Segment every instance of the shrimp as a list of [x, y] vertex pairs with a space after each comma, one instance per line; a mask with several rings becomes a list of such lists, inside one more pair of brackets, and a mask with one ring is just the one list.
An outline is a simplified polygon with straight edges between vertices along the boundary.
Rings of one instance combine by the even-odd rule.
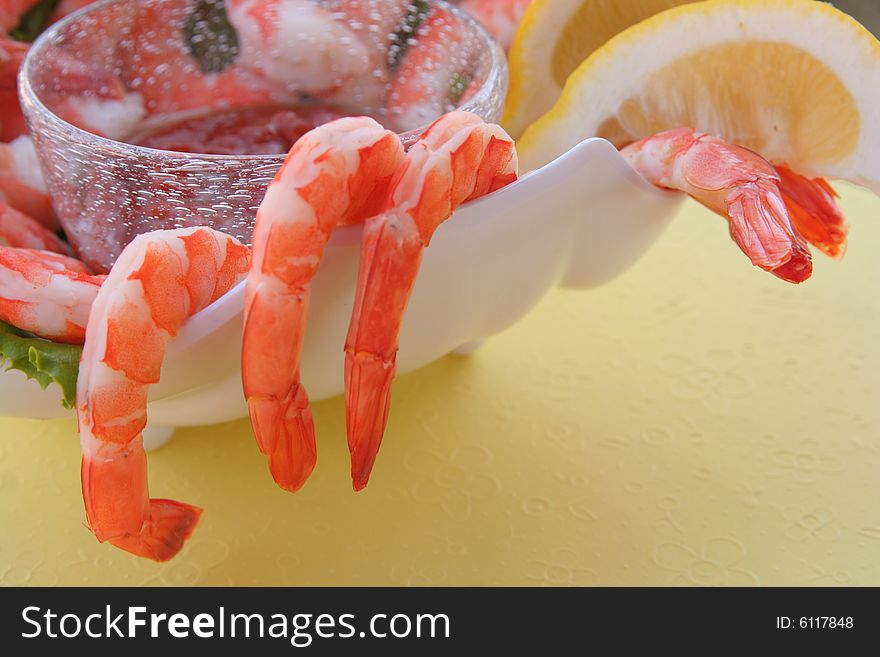
[[[51, 230], [57, 230], [59, 226], [32, 139], [29, 135], [23, 134], [8, 143], [0, 143], [0, 201], [32, 217]], [[133, 94], [128, 94], [124, 100], [105, 100], [94, 98], [68, 98], [63, 107], [57, 106], [53, 108], [68, 121], [96, 134], [117, 138], [125, 134], [143, 113], [139, 98]]]
[[54, 231], [59, 225], [54, 213], [48, 191], [39, 164], [32, 140], [28, 135], [21, 135], [9, 143], [0, 143], [0, 200], [37, 220]]
[[398, 137], [368, 117], [347, 117], [316, 127], [295, 143], [266, 193], [258, 211], [253, 236], [253, 261], [247, 282], [242, 357], [243, 386], [256, 439], [261, 451], [268, 457], [270, 470], [277, 484], [293, 492], [302, 486], [316, 462], [314, 427], [306, 392], [300, 382], [299, 363], [309, 298], [309, 287], [331, 233], [337, 225], [360, 222], [378, 211], [386, 197], [390, 179], [403, 160], [403, 148]]
[[469, 99], [480, 86], [481, 80], [473, 77], [467, 43], [456, 18], [450, 13], [435, 6], [428, 17], [420, 24], [415, 42], [407, 47], [396, 68], [386, 103], [387, 112], [401, 131], [417, 128], [424, 125], [434, 117], [448, 112]]
[[66, 121], [85, 131], [101, 136], [117, 140], [125, 139], [142, 121], [146, 114], [141, 95], [137, 93], [127, 93], [120, 99], [87, 96], [67, 95], [60, 97], [51, 107], [52, 111]]
[[[247, 69], [233, 63], [225, 63], [221, 70], [202, 70], [202, 65], [192, 54], [179, 20], [168, 20], [168, 6], [164, 3], [136, 3], [136, 18], [121, 50], [123, 80], [132, 92], [139, 94], [148, 115], [158, 115], [195, 110], [205, 111], [211, 109], [266, 104], [274, 99], [261, 72]], [[218, 55], [223, 49], [216, 45]], [[225, 5], [216, 3], [221, 8]]]
[[779, 177], [778, 187], [795, 228], [805, 239], [833, 259], [840, 259], [845, 253], [848, 229], [843, 216], [835, 200], [837, 194], [827, 181], [822, 178], [809, 179], [795, 172], [783, 165], [776, 165], [775, 169]]
[[425, 0], [330, 0], [326, 7], [342, 18], [343, 22], [365, 47], [364, 54], [367, 74], [352, 75], [340, 81], [338, 87], [321, 95], [330, 100], [336, 100], [381, 113], [399, 57], [406, 49], [407, 42], [429, 12]]
[[405, 0], [229, 0], [227, 7], [228, 18], [239, 36], [240, 52], [236, 62], [262, 77], [273, 86], [274, 93], [294, 102], [317, 97], [328, 101], [339, 100], [372, 110], [381, 110], [393, 72], [410, 33], [414, 31], [427, 13], [428, 2]]
[[108, 542], [126, 551], [161, 562], [174, 556], [193, 532], [202, 510], [176, 501], [149, 498], [146, 463], [141, 433], [146, 424], [147, 388], [158, 380], [166, 345], [187, 318], [225, 294], [247, 272], [250, 251], [233, 238], [207, 227], [152, 232], [138, 236], [123, 250], [96, 296], [89, 316], [77, 384], [76, 404], [82, 453], [82, 487], [88, 525], [100, 542]]
[[[123, 83], [114, 73], [95, 68], [68, 54], [59, 52], [43, 73], [45, 77], [34, 82], [43, 89], [42, 99], [54, 112], [69, 122], [97, 134], [117, 138], [124, 136], [143, 114], [138, 94], [126, 93]], [[58, 225], [32, 142], [22, 115], [17, 90], [17, 74], [30, 44], [0, 38], [0, 143], [0, 191], [0, 200], [33, 217], [52, 229], [57, 229]]]
[[0, 246], [0, 320], [44, 338], [65, 343], [82, 344], [85, 337], [85, 329], [92, 305], [105, 277], [101, 275], [91, 275], [80, 261], [62, 254], [25, 248]]
[[37, 220], [19, 211], [0, 201], [0, 245], [50, 251], [66, 255], [72, 255], [71, 248], [54, 233]]
[[780, 178], [773, 166], [754, 152], [688, 128], [680, 128], [659, 133], [623, 148], [621, 153], [630, 165], [651, 183], [660, 187], [684, 191], [705, 206], [728, 219], [731, 236], [753, 264], [788, 282], [798, 283], [808, 279], [812, 271], [811, 255], [806, 242], [793, 225], [779, 186]]
[[29, 48], [29, 44], [16, 41], [8, 38], [0, 37], [0, 141], [7, 142], [25, 133], [27, 128], [19, 103], [17, 87], [17, 75], [21, 64]]
[[[51, 59], [45, 73], [45, 79], [38, 82], [40, 86], [45, 85], [47, 89], [72, 93], [87, 91], [100, 97], [121, 97], [124, 89], [121, 81], [110, 72], [96, 70], [63, 51], [58, 50]], [[18, 71], [29, 49], [31, 44], [3, 36], [0, 40], [0, 141], [7, 142], [27, 132], [27, 128], [18, 99], [17, 84]], [[0, 5], [0, 33], [7, 33], [19, 24], [22, 15], [35, 4], [35, 0], [1, 0]], [[91, 3], [83, 0], [64, 0], [54, 12], [69, 12]]]
[[388, 413], [402, 318], [415, 282], [423, 251], [436, 229], [462, 203], [498, 189], [514, 181], [517, 176], [517, 159], [512, 139], [498, 126], [485, 124], [478, 116], [458, 110], [438, 119], [410, 149], [403, 164], [393, 178], [387, 204], [383, 212], [366, 221], [362, 240], [361, 257], [355, 301], [345, 347], [345, 388], [347, 427], [354, 490], [365, 488], [382, 439]]
[[532, 0], [464, 0], [459, 6], [475, 17], [499, 43], [505, 50], [509, 49], [516, 29], [522, 17]]
[[[402, 35], [397, 32], [409, 32], [416, 27], [425, 14], [424, 1], [414, 0], [331, 0], [324, 4], [333, 12], [343, 17], [344, 23], [366, 43], [370, 52], [386, 58], [393, 57], [393, 53], [387, 52]], [[373, 60], [373, 64], [379, 64], [378, 60]]]
[[237, 60], [241, 65], [260, 72], [266, 79], [292, 93], [322, 96], [332, 92], [348, 80], [369, 75], [372, 67], [371, 53], [367, 43], [351, 30], [345, 22], [337, 19], [333, 10], [314, 0], [227, 0], [227, 11], [230, 22], [237, 30], [241, 50]]

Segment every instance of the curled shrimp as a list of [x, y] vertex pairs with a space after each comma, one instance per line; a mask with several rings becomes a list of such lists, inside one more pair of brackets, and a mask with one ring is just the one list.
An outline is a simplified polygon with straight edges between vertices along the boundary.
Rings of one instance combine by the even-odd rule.
[[227, 0], [227, 11], [230, 22], [237, 30], [241, 49], [237, 61], [243, 66], [258, 72], [267, 79], [291, 92], [323, 96], [351, 79], [368, 75], [372, 62], [368, 45], [355, 34], [344, 21], [338, 20], [332, 9], [314, 0]]
[[[388, 53], [389, 43], [400, 37], [395, 32], [410, 30], [417, 24], [420, 14], [424, 11], [422, 2], [410, 0], [330, 0], [322, 4], [344, 18], [345, 24], [367, 44], [373, 58], [372, 53], [387, 60], [392, 53]], [[378, 65], [381, 61], [373, 59], [371, 63]]]
[[365, 222], [355, 302], [345, 348], [345, 387], [347, 426], [354, 489], [360, 490], [367, 484], [385, 429], [390, 401], [390, 388], [394, 375], [401, 323], [417, 274], [423, 252], [437, 227], [462, 203], [498, 189], [517, 178], [517, 159], [512, 139], [498, 126], [486, 124], [477, 116], [467, 112], [457, 111], [445, 115], [433, 124], [412, 147], [392, 181], [386, 209]]
[[7, 246], [49, 251], [72, 256], [71, 248], [54, 233], [37, 220], [23, 213], [0, 201], [0, 246]]
[[[35, 83], [44, 90], [41, 98], [52, 111], [71, 123], [94, 133], [113, 138], [123, 137], [143, 116], [144, 112], [139, 94], [126, 93], [123, 83], [114, 73], [98, 69], [66, 53], [58, 52]], [[0, 142], [0, 200], [33, 217], [53, 229], [59, 228], [33, 144], [22, 115], [17, 90], [17, 73], [30, 44], [0, 38]]]
[[202, 510], [176, 501], [149, 498], [146, 463], [141, 433], [146, 424], [147, 389], [158, 380], [166, 346], [187, 318], [224, 294], [247, 273], [249, 250], [233, 238], [209, 228], [188, 228], [150, 233], [136, 237], [122, 252], [95, 298], [89, 317], [78, 377], [76, 402], [82, 453], [82, 487], [88, 525], [100, 542], [107, 541], [128, 552], [162, 562], [175, 555], [193, 531]]
[[[42, 88], [41, 98], [56, 113], [66, 120], [87, 129], [101, 126], [100, 120], [91, 120], [95, 108], [105, 101], [111, 107], [115, 106], [113, 101], [123, 101], [126, 97], [124, 83], [111, 71], [103, 70], [87, 64], [66, 51], [58, 50], [43, 66], [34, 81], [37, 87]], [[17, 74], [31, 44], [0, 36], [0, 141], [7, 142], [27, 133], [27, 128], [18, 97]], [[129, 100], [125, 105], [126, 111], [130, 113], [133, 101]], [[68, 104], [68, 97], [74, 101]]]
[[407, 42], [426, 14], [425, 2], [409, 0], [330, 0], [324, 5], [343, 19], [344, 23], [365, 47], [363, 53], [367, 74], [352, 75], [339, 79], [339, 87], [324, 93], [325, 98], [359, 107], [380, 111], [384, 104], [399, 56], [403, 51]]
[[[128, 45], [121, 50], [123, 77], [127, 87], [141, 98], [147, 115], [156, 115], [193, 110], [258, 105], [271, 102], [273, 98], [260, 71], [248, 69], [233, 63], [216, 72], [201, 71], [200, 65], [190, 52], [182, 29], [178, 21], [168, 20], [166, 3], [145, 2], [135, 4], [136, 16], [125, 39]], [[226, 1], [225, 8], [232, 22], [232, 2]], [[117, 26], [107, 25], [104, 29], [112, 30]], [[220, 8], [224, 3], [215, 3]]]
[[269, 460], [270, 471], [278, 484], [288, 490], [297, 490], [312, 472], [316, 459], [314, 427], [305, 390], [300, 382], [299, 364], [309, 298], [309, 287], [331, 233], [338, 224], [357, 223], [378, 211], [387, 194], [389, 181], [403, 159], [403, 148], [397, 136], [366, 116], [340, 119], [313, 129], [296, 142], [276, 176], [258, 210], [253, 237], [253, 261], [247, 282], [242, 361], [242, 382], [257, 443]]
[[9, 143], [0, 143], [0, 200], [33, 218], [51, 229], [57, 229], [59, 225], [54, 213], [49, 195], [31, 138], [25, 135], [21, 135]]
[[104, 275], [91, 275], [83, 263], [63, 254], [31, 249], [0, 246], [0, 320], [44, 338], [64, 343], [83, 344], [90, 309], [104, 280]]
[[650, 182], [661, 187], [683, 191], [716, 213], [728, 219], [731, 236], [752, 263], [786, 281], [796, 283], [806, 280], [812, 272], [812, 261], [807, 243], [793, 225], [779, 187], [780, 177], [772, 165], [754, 152], [688, 128], [680, 128], [659, 133], [623, 148], [621, 153], [631, 166]]

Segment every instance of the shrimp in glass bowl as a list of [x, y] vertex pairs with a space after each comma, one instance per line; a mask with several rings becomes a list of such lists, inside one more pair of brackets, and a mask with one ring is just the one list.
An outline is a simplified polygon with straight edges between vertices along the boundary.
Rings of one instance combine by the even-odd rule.
[[[342, 115], [370, 115], [401, 136], [407, 146], [441, 113], [460, 107], [491, 121], [499, 118], [506, 89], [506, 62], [502, 51], [470, 15], [444, 2], [431, 3], [429, 13], [411, 9], [424, 3], [359, 0], [320, 2], [309, 0], [235, 0], [110, 0], [83, 9], [48, 28], [29, 50], [21, 73], [21, 93], [46, 193], [77, 255], [95, 270], [106, 271], [127, 242], [140, 233], [161, 228], [208, 225], [250, 242], [254, 210], [292, 143], [280, 141], [276, 152], [248, 151], [253, 140], [245, 135], [240, 149], [218, 151], [144, 146], [142, 142], [158, 131], [183, 121], [249, 112], [260, 121], [259, 111], [304, 112], [324, 108]], [[392, 101], [399, 59], [445, 42], [457, 64], [452, 74], [475, 81], [468, 96], [446, 94], [439, 106], [422, 97], [429, 110], [405, 115]], [[56, 90], [52, 70], [61, 59], [78, 62], [102, 88]], [[444, 30], [436, 32], [426, 21], [433, 12], [445, 12]], [[364, 21], [377, 6], [382, 21]], [[430, 76], [427, 64], [421, 65], [416, 75]], [[340, 31], [346, 38], [323, 38]]]

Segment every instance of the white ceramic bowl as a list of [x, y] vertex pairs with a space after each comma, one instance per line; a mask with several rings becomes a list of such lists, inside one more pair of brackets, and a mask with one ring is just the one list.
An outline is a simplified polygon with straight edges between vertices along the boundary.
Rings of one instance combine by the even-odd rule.
[[[608, 281], [631, 265], [663, 231], [682, 196], [656, 189], [633, 171], [608, 141], [590, 138], [544, 167], [526, 175], [512, 185], [462, 207], [440, 227], [427, 250], [402, 329], [398, 366], [400, 373], [415, 369], [454, 351], [466, 353], [483, 340], [520, 320], [552, 287], [589, 288]], [[190, 319], [169, 347], [159, 383], [152, 387], [149, 397], [147, 443], [155, 447], [169, 437], [174, 427], [219, 423], [247, 415], [240, 380], [240, 352], [244, 283]], [[359, 256], [360, 226], [337, 229], [329, 244], [314, 283], [302, 364], [302, 379], [313, 400], [335, 396], [343, 392], [343, 347], [353, 301]], [[73, 411], [62, 408], [58, 389], [52, 385], [44, 391], [18, 371], [0, 372], [0, 415], [36, 418], [73, 417]]]

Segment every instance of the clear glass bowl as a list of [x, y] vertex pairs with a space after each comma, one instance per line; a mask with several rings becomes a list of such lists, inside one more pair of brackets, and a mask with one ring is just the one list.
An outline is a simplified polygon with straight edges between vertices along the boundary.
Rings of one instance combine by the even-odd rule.
[[[201, 155], [141, 147], [121, 141], [148, 124], [187, 110], [232, 108], [262, 102], [298, 104], [317, 100], [342, 107], [350, 114], [370, 114], [399, 133], [405, 144], [411, 143], [435, 117], [458, 106], [497, 122], [506, 92], [507, 74], [505, 55], [475, 19], [445, 2], [432, 3], [442, 20], [426, 20], [412, 30], [410, 18], [425, 5], [371, 0], [315, 3], [315, 7], [332, 10], [340, 31], [316, 29], [307, 12], [288, 12], [283, 19], [296, 39], [255, 43], [254, 33], [231, 27], [222, 0], [105, 0], [78, 12], [47, 30], [32, 47], [20, 73], [20, 97], [55, 211], [77, 255], [97, 271], [107, 271], [125, 245], [139, 233], [166, 228], [208, 224], [249, 244], [255, 214], [266, 188], [283, 161], [284, 155]], [[421, 86], [425, 95], [422, 113], [398, 112], [400, 97]], [[445, 65], [456, 71], [451, 89]], [[246, 0], [227, 0], [230, 6]]]

